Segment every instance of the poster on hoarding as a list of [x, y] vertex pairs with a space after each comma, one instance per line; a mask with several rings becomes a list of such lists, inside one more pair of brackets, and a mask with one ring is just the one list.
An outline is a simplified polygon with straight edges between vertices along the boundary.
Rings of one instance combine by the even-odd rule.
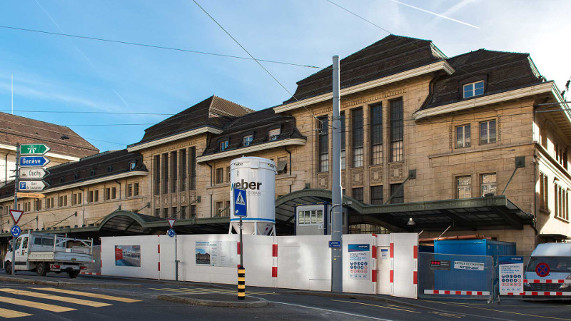
[[499, 264], [499, 283], [500, 295], [506, 295], [509, 293], [520, 293], [524, 292], [523, 285], [523, 263], [517, 263], [513, 264]]
[[115, 245], [115, 265], [120, 266], [141, 267], [141, 252], [140, 245]]
[[370, 244], [348, 244], [349, 260], [350, 267], [349, 271], [349, 275], [351, 279], [369, 279], [369, 266], [370, 248]]
[[236, 251], [237, 247], [237, 242], [227, 241], [210, 241], [206, 242], [195, 242], [196, 265], [206, 265], [218, 267], [236, 267], [238, 260]]

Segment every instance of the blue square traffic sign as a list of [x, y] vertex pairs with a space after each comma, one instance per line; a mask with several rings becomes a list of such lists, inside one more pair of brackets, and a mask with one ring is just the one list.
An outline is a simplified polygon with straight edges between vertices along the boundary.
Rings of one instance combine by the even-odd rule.
[[236, 189], [235, 187], [234, 191], [234, 195], [233, 199], [234, 203], [234, 214], [235, 216], [239, 216], [246, 217], [247, 215], [247, 206], [246, 195], [246, 191], [242, 189]]

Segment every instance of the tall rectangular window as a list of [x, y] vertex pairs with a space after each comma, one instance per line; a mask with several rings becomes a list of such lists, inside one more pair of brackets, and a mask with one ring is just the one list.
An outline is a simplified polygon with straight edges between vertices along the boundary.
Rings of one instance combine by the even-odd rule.
[[168, 193], [169, 181], [169, 174], [168, 157], [168, 153], [164, 153], [162, 156], [162, 172], [161, 176], [162, 182], [163, 183], [162, 190], [163, 194]]
[[404, 146], [404, 131], [403, 108], [403, 102], [401, 97], [400, 99], [391, 101], [390, 104], [390, 161], [393, 162], [403, 162]]
[[319, 164], [319, 172], [327, 172], [329, 163], [328, 152], [328, 145], [329, 141], [328, 136], [329, 129], [327, 116], [323, 116], [318, 118], [318, 126], [319, 130], [317, 136], [318, 134], [318, 138]]
[[351, 122], [352, 130], [352, 167], [362, 167], [364, 154], [363, 147], [364, 134], [363, 121], [363, 110], [359, 108], [351, 111], [352, 119], [352, 124]]
[[215, 173], [215, 180], [216, 184], [220, 184], [224, 182], [224, 168], [220, 167], [222, 168], [216, 168]]
[[364, 197], [363, 196], [363, 188], [361, 187], [359, 188], [353, 188], [352, 191], [352, 197], [357, 200], [361, 202], [363, 202]]
[[340, 115], [341, 131], [341, 151], [340, 168], [345, 170], [346, 166], [346, 122], [345, 113], [341, 111]]
[[481, 145], [495, 143], [496, 141], [496, 120], [492, 120], [488, 121], [480, 122], [480, 143]]
[[153, 179], [154, 191], [154, 195], [159, 195], [160, 193], [160, 155], [156, 155], [154, 156], [153, 165]]
[[179, 191], [184, 191], [186, 190], [187, 170], [187, 158], [186, 149], [181, 149], [179, 152], [180, 157], [179, 162], [180, 166], [179, 171], [180, 180], [179, 181]]
[[379, 186], [371, 186], [370, 190], [371, 192], [371, 204], [379, 205], [383, 205], [383, 186], [381, 185]]
[[392, 184], [390, 185], [392, 198], [390, 202], [391, 204], [404, 203], [404, 187], [401, 182], [401, 184]]
[[170, 154], [170, 158], [171, 166], [170, 170], [171, 182], [170, 190], [171, 194], [176, 192], [177, 182], [178, 173], [177, 166], [177, 151], [172, 151]]
[[371, 164], [373, 165], [382, 164], [383, 156], [383, 143], [382, 110], [382, 103], [378, 103], [370, 106], [370, 122], [371, 126], [370, 131], [371, 139], [370, 137], [371, 145]]
[[549, 187], [548, 180], [548, 176], [540, 171], [539, 180], [540, 189], [539, 194], [539, 199], [540, 209], [548, 210], [549, 206], [548, 205], [548, 185]]
[[169, 214], [168, 215], [169, 209], [167, 208], [163, 208], [163, 218], [167, 218]]
[[133, 196], [133, 184], [127, 184], [126, 198], [127, 196], [128, 198]]
[[196, 188], [196, 146], [195, 148], [194, 146], [189, 148], [189, 170], [190, 172], [189, 177], [190, 175], [189, 188], [191, 190], [195, 190]]
[[116, 199], [117, 197], [117, 189], [116, 187], [112, 187], [111, 190], [111, 199]]
[[182, 219], [186, 219], [187, 217], [187, 206], [181, 206], [180, 217]]
[[158, 208], [156, 209], [155, 210], [155, 217], [160, 217], [160, 209]]
[[467, 125], [457, 126], [456, 129], [456, 148], [461, 148], [470, 147], [471, 141], [470, 124], [465, 124]]
[[481, 196], [485, 196], [487, 194], [492, 194], [496, 195], [496, 187], [497, 189], [496, 180], [496, 175], [495, 173], [492, 173], [488, 174], [482, 174], [480, 184], [481, 182]]
[[[140, 195], [139, 194], [139, 183], [134, 183], [133, 191], [133, 195], [136, 196]], [[81, 197], [80, 198], [81, 200]]]
[[471, 176], [462, 176], [456, 178], [456, 187], [457, 191], [456, 196], [459, 199], [470, 198], [472, 197], [471, 188]]
[[195, 218], [197, 213], [196, 209], [196, 205], [190, 205], [190, 218]]

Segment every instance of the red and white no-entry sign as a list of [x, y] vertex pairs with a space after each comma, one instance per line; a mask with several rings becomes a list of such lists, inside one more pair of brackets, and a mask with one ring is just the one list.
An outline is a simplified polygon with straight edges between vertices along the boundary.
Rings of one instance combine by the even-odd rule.
[[20, 210], [10, 209], [9, 211], [14, 221], [14, 224], [17, 225], [20, 219], [24, 212]]

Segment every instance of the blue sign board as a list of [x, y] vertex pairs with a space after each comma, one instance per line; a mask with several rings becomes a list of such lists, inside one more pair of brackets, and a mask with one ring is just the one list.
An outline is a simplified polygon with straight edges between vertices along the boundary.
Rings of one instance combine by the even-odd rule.
[[19, 226], [15, 225], [11, 228], [11, 233], [15, 238], [16, 236], [16, 238], [20, 236], [21, 232], [21, 230]]
[[23, 156], [21, 157], [20, 158], [20, 166], [24, 167], [28, 167], [35, 166], [42, 167], [48, 164], [50, 160], [43, 156]]
[[174, 228], [173, 230], [172, 228], [168, 230], [167, 233], [169, 237], [174, 237], [176, 234], [174, 230]]
[[234, 198], [233, 196], [234, 204], [234, 215], [237, 216], [246, 217], [247, 215], [247, 209], [246, 192], [244, 189], [240, 189], [234, 188]]
[[341, 242], [339, 241], [329, 241], [329, 248], [340, 248], [341, 246]]

